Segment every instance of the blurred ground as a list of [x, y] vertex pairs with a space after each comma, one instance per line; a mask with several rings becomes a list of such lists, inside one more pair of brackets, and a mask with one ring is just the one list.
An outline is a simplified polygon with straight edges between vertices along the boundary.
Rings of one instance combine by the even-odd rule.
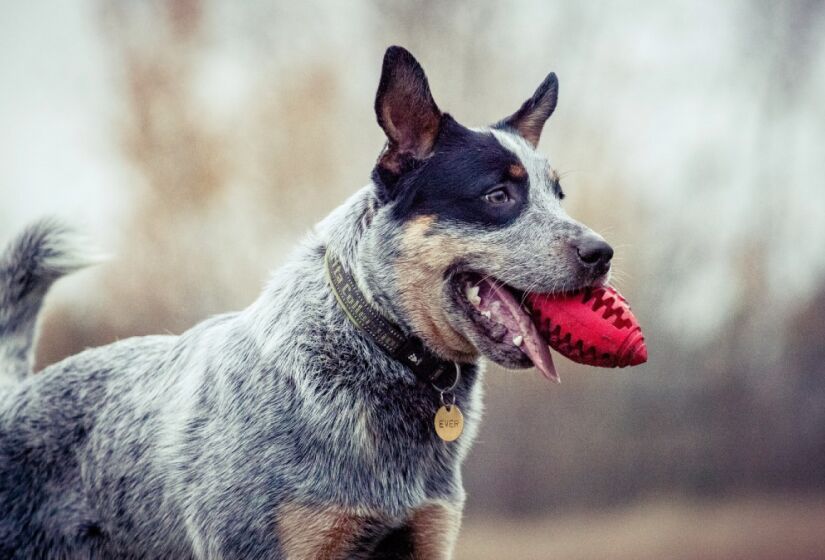
[[663, 560], [822, 560], [825, 556], [825, 497], [778, 497], [774, 496], [716, 502], [654, 501], [607, 511], [575, 513], [545, 518], [509, 519], [472, 517], [466, 520], [458, 543], [456, 560]]

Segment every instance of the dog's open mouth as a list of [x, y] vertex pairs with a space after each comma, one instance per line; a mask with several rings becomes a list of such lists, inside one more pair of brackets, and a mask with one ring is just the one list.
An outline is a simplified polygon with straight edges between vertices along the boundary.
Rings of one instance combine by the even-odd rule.
[[469, 272], [460, 272], [454, 279], [455, 298], [480, 333], [505, 353], [511, 355], [519, 350], [548, 380], [559, 381], [548, 345], [539, 333], [528, 310], [523, 305], [524, 298], [522, 293], [492, 278]]

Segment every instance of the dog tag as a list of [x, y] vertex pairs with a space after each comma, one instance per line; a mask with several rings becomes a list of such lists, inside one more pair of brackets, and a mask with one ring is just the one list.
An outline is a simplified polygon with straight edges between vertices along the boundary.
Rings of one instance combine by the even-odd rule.
[[464, 420], [461, 412], [455, 404], [442, 406], [437, 412], [435, 416], [435, 429], [438, 436], [446, 442], [451, 442], [457, 439], [462, 433]]

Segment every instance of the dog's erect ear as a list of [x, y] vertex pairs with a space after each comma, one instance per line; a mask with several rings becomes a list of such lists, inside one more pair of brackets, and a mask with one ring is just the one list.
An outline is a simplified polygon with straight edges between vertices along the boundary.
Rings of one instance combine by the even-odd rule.
[[503, 128], [512, 129], [528, 141], [532, 146], [537, 147], [542, 130], [547, 119], [551, 116], [555, 109], [558, 97], [558, 80], [555, 73], [550, 73], [541, 84], [530, 99], [524, 102], [517, 112], [496, 124], [495, 128]]
[[388, 141], [387, 147], [379, 159], [379, 166], [395, 175], [401, 174], [412, 160], [422, 160], [431, 153], [439, 131], [441, 119], [441, 113], [432, 97], [424, 71], [414, 57], [402, 47], [394, 46], [387, 49], [384, 57], [382, 73], [375, 101], [375, 109], [378, 122], [387, 135]]

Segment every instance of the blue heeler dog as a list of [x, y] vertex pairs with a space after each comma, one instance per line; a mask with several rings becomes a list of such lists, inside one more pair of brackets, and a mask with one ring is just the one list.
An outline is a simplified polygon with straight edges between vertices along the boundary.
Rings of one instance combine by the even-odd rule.
[[[76, 355], [31, 376], [34, 331], [42, 300], [52, 282], [87, 263], [66, 229], [48, 220], [29, 227], [12, 242], [0, 261], [0, 552], [0, 558], [85, 559], [89, 558], [216, 559], [398, 558], [439, 559], [451, 558], [465, 501], [460, 468], [477, 431], [481, 413], [481, 356], [511, 369], [535, 366], [550, 378], [555, 376], [549, 352], [518, 302], [527, 291], [559, 292], [606, 281], [613, 249], [591, 230], [567, 216], [559, 203], [563, 196], [556, 173], [535, 149], [544, 124], [556, 107], [558, 84], [552, 73], [513, 115], [487, 128], [466, 128], [436, 106], [422, 68], [407, 50], [394, 46], [386, 52], [374, 109], [388, 139], [367, 185], [321, 222], [273, 277], [261, 296], [245, 310], [208, 319], [181, 335], [132, 338]], [[436, 432], [435, 415], [446, 410], [448, 433]], [[482, 312], [476, 307], [483, 297], [491, 304]]]

